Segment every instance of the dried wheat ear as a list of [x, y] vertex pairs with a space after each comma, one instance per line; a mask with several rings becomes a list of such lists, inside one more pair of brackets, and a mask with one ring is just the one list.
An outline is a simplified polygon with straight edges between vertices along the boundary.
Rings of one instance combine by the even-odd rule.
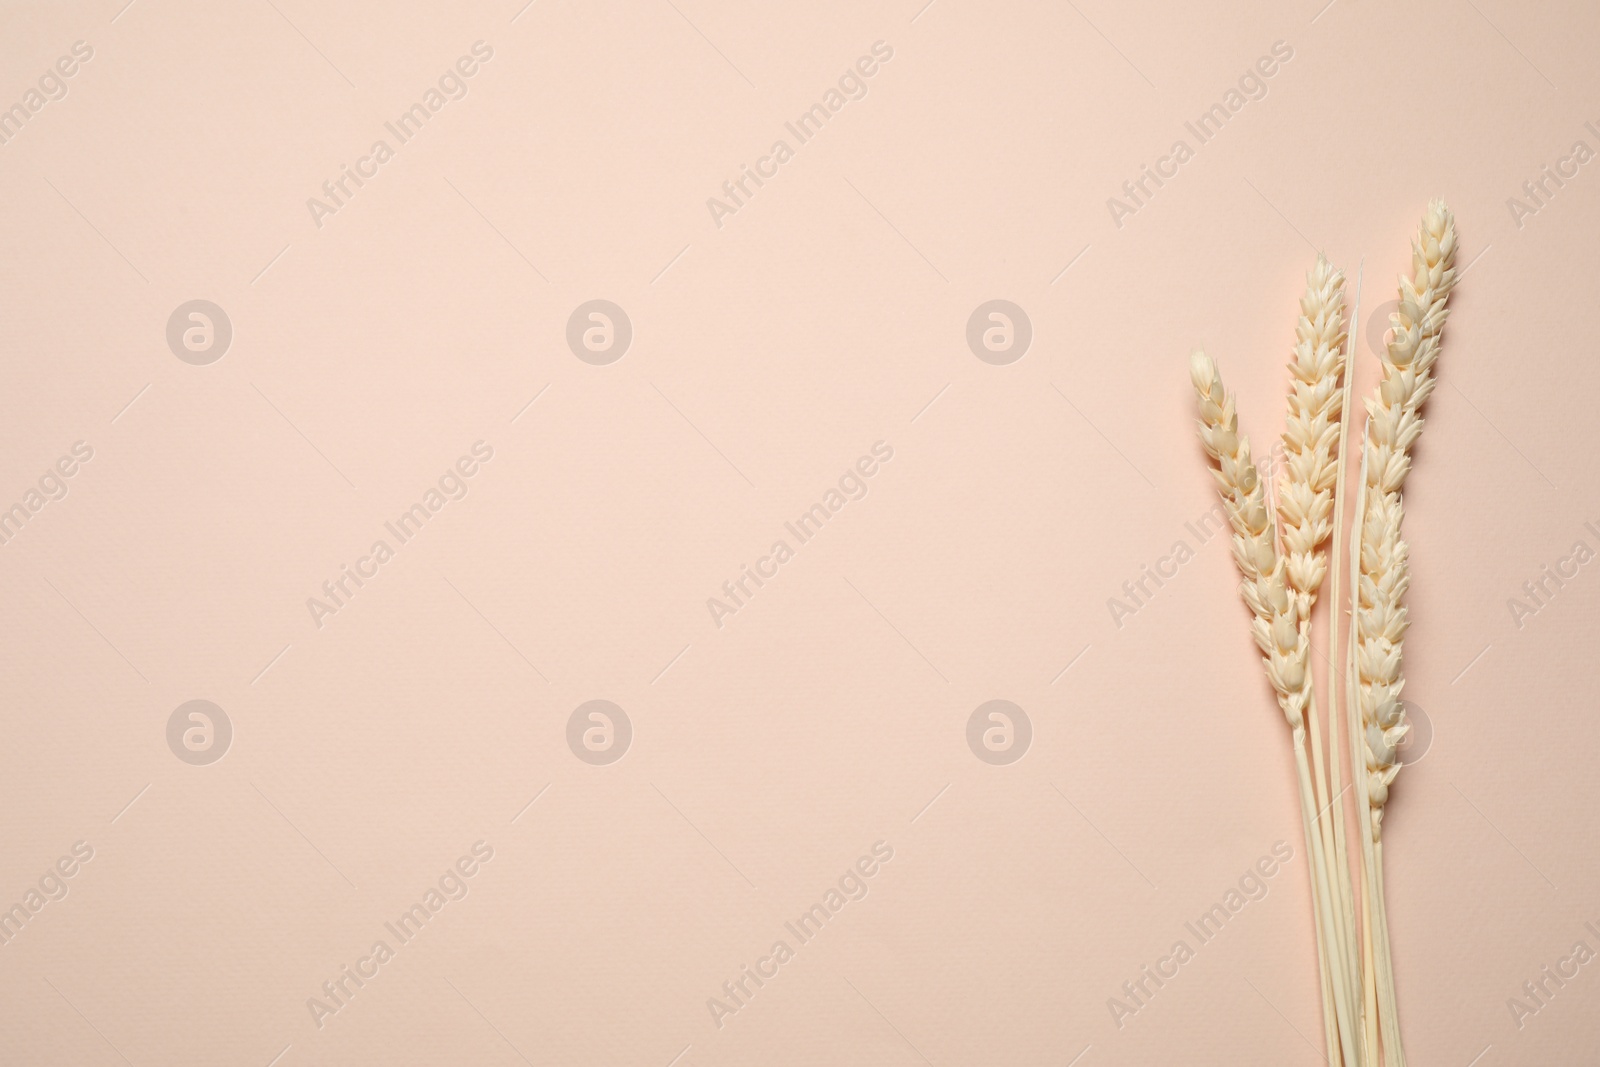
[[1411, 466], [1411, 450], [1424, 428], [1420, 409], [1434, 388], [1433, 372], [1457, 274], [1454, 267], [1457, 241], [1454, 216], [1441, 200], [1431, 202], [1413, 243], [1412, 276], [1399, 279], [1399, 310], [1391, 316], [1391, 336], [1380, 359], [1381, 380], [1366, 404], [1368, 417], [1362, 455], [1362, 481], [1357, 513], [1359, 536], [1353, 538], [1353, 587], [1347, 716], [1361, 744], [1351, 749], [1352, 781], [1365, 783], [1362, 811], [1364, 894], [1369, 904], [1362, 931], [1371, 960], [1364, 980], [1369, 1001], [1375, 1003], [1384, 1064], [1404, 1067], [1383, 876], [1382, 821], [1390, 790], [1400, 769], [1397, 748], [1409, 729], [1401, 697], [1404, 686], [1403, 639], [1410, 622], [1404, 599], [1409, 586], [1409, 550], [1401, 535], [1404, 514], [1403, 487]]
[[[1326, 565], [1316, 559], [1318, 545], [1326, 536], [1327, 516], [1317, 519], [1316, 490], [1292, 490], [1292, 500], [1279, 503], [1306, 526], [1296, 541], [1304, 547], [1301, 560], [1279, 551], [1280, 525], [1267, 503], [1264, 484], [1252, 460], [1248, 439], [1239, 433], [1234, 401], [1225, 388], [1213, 360], [1198, 349], [1190, 357], [1191, 378], [1198, 398], [1199, 430], [1232, 531], [1233, 555], [1241, 576], [1240, 594], [1252, 613], [1251, 630], [1263, 657], [1264, 667], [1290, 731], [1290, 744], [1296, 761], [1304, 836], [1311, 861], [1312, 892], [1324, 1008], [1325, 1036], [1332, 1061], [1360, 1067], [1354, 1053], [1358, 1023], [1354, 1006], [1355, 976], [1349, 972], [1350, 962], [1334, 879], [1330, 877], [1323, 805], [1319, 805], [1307, 737], [1307, 713], [1314, 714], [1309, 631], [1309, 607]], [[1296, 345], [1311, 380], [1304, 396], [1309, 430], [1325, 404], [1317, 401], [1317, 367], [1326, 357], [1320, 334], [1331, 331], [1333, 341], [1343, 336], [1342, 326], [1330, 319], [1339, 315], [1330, 290], [1342, 287], [1342, 277], [1320, 263], [1301, 316], [1312, 335]], [[1293, 442], [1285, 473], [1286, 485], [1299, 485], [1300, 471], [1321, 472], [1327, 445], [1314, 442], [1314, 449], [1297, 450]], [[1338, 411], [1342, 397], [1333, 397], [1330, 410]], [[1332, 482], [1332, 468], [1323, 479]]]

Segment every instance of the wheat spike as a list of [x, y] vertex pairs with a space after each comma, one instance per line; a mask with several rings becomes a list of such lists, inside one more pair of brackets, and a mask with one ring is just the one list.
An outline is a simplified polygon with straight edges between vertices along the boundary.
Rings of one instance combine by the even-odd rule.
[[1296, 344], [1290, 364], [1291, 382], [1284, 440], [1286, 461], [1279, 479], [1278, 514], [1287, 561], [1286, 578], [1307, 616], [1328, 570], [1327, 557], [1320, 549], [1330, 535], [1333, 495], [1340, 449], [1340, 419], [1343, 397], [1344, 347], [1343, 291], [1345, 276], [1319, 255], [1308, 279], [1296, 328]]
[[1199, 397], [1199, 436], [1214, 465], [1212, 470], [1232, 531], [1232, 552], [1242, 579], [1239, 592], [1252, 613], [1251, 631], [1263, 656], [1268, 677], [1290, 728], [1303, 728], [1303, 712], [1309, 688], [1308, 651], [1299, 640], [1299, 608], [1286, 583], [1286, 559], [1277, 552], [1275, 524], [1266, 502], [1265, 488], [1252, 459], [1248, 438], [1239, 433], [1233, 397], [1227, 393], [1211, 358], [1198, 349], [1191, 356], [1191, 377]]
[[1324, 1007], [1324, 1019], [1330, 1062], [1341, 1058], [1347, 1067], [1357, 1067], [1359, 1051], [1353, 1040], [1343, 946], [1332, 939], [1337, 928], [1306, 744], [1305, 714], [1312, 695], [1308, 614], [1302, 614], [1302, 604], [1310, 602], [1290, 585], [1288, 556], [1278, 551], [1278, 526], [1266, 503], [1265, 487], [1252, 460], [1248, 438], [1239, 433], [1233, 397], [1226, 392], [1214, 362], [1201, 350], [1191, 354], [1190, 370], [1198, 401], [1200, 439], [1213, 464], [1212, 471], [1231, 527], [1233, 557], [1241, 575], [1240, 595], [1252, 612], [1251, 630], [1261, 652], [1266, 673], [1291, 732], [1291, 745], [1296, 759], [1304, 837], [1315, 868], [1311, 882]]
[[1400, 697], [1404, 687], [1403, 638], [1409, 622], [1404, 600], [1409, 584], [1408, 548], [1400, 536], [1404, 515], [1402, 490], [1410, 468], [1410, 452], [1424, 427], [1420, 409], [1434, 387], [1433, 369], [1448, 313], [1447, 303], [1456, 280], [1454, 265], [1457, 240], [1453, 215], [1441, 200], [1431, 202], [1413, 245], [1413, 274], [1399, 281], [1400, 310], [1391, 317], [1392, 336], [1381, 359], [1381, 381], [1366, 405], [1368, 416], [1363, 452], [1356, 584], [1353, 589], [1352, 649], [1353, 701], [1359, 715], [1363, 766], [1353, 773], [1365, 773], [1364, 847], [1365, 891], [1371, 906], [1366, 935], [1371, 940], [1372, 975], [1386, 1063], [1404, 1067], [1383, 891], [1382, 820], [1390, 788], [1400, 770], [1396, 749], [1409, 729]]
[[[1307, 277], [1296, 325], [1296, 341], [1289, 365], [1290, 377], [1284, 445], [1285, 461], [1278, 480], [1277, 511], [1286, 565], [1286, 581], [1298, 604], [1301, 628], [1308, 644], [1312, 608], [1329, 569], [1325, 543], [1330, 536], [1341, 457], [1342, 418], [1347, 398], [1344, 302], [1345, 275], [1319, 254]], [[1330, 787], [1314, 685], [1305, 712], [1322, 849], [1328, 860], [1332, 943], [1342, 952], [1345, 1003], [1354, 1005], [1359, 997], [1360, 970], [1356, 949], [1353, 897], [1344, 848], [1343, 809]]]
[[1403, 637], [1408, 623], [1404, 599], [1409, 580], [1406, 543], [1400, 537], [1404, 508], [1401, 491], [1410, 467], [1410, 451], [1425, 425], [1419, 411], [1434, 387], [1433, 367], [1448, 314], [1447, 302], [1455, 282], [1456, 233], [1453, 216], [1442, 201], [1432, 201], [1413, 246], [1413, 277], [1399, 279], [1400, 310], [1391, 317], [1393, 338], [1381, 360], [1381, 382], [1366, 403], [1368, 418], [1364, 450], [1366, 503], [1361, 534], [1356, 644], [1360, 716], [1366, 749], [1367, 799], [1372, 811], [1372, 838], [1378, 841], [1389, 788], [1400, 770], [1395, 750], [1409, 728], [1401, 705]]

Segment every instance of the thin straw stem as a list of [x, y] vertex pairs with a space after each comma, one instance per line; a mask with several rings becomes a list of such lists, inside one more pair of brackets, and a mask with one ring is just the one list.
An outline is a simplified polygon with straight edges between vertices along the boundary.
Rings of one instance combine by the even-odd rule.
[[[1374, 861], [1372, 815], [1366, 793], [1367, 772], [1361, 735], [1356, 659], [1359, 592], [1356, 576], [1359, 572], [1359, 556], [1367, 503], [1368, 454], [1364, 446], [1361, 451], [1361, 475], [1356, 492], [1356, 508], [1353, 520], [1350, 550], [1350, 616], [1347, 641], [1346, 710], [1352, 783], [1361, 783], [1361, 794], [1356, 801], [1361, 832], [1363, 885], [1362, 937], [1365, 966], [1363, 972], [1363, 1001], [1367, 1014], [1368, 1063], [1376, 1067], [1382, 1062], [1379, 1046], [1380, 1013], [1377, 1002], [1376, 975], [1375, 915], [1382, 906], [1381, 895], [1375, 894], [1372, 876]], [[1363, 427], [1363, 441], [1368, 431]]]
[[1367, 968], [1363, 966], [1360, 934], [1357, 928], [1346, 826], [1344, 763], [1340, 758], [1339, 726], [1341, 705], [1339, 691], [1342, 672], [1337, 665], [1340, 633], [1339, 614], [1343, 610], [1340, 589], [1343, 567], [1344, 511], [1346, 472], [1345, 450], [1348, 444], [1354, 386], [1354, 373], [1364, 273], [1364, 256], [1358, 264], [1358, 276], [1346, 340], [1346, 353], [1343, 369], [1340, 427], [1334, 498], [1333, 542], [1330, 555], [1329, 633], [1329, 668], [1326, 674], [1329, 712], [1327, 727], [1330, 800], [1333, 806], [1334, 855], [1338, 856], [1338, 888], [1345, 927], [1344, 947], [1347, 955], [1351, 1002], [1365, 1016], [1362, 987]]
[[[1342, 1060], [1332, 975], [1324, 932], [1317, 880], [1312, 873], [1309, 880], [1313, 896], [1313, 914], [1316, 933], [1316, 946], [1319, 970], [1323, 1020], [1328, 1063], [1333, 1064]], [[1303, 801], [1301, 806], [1303, 836], [1308, 852], [1308, 856], [1312, 854], [1312, 842], [1314, 837], [1309, 814]], [[1308, 873], [1315, 868], [1308, 866]]]
[[[1354, 1041], [1348, 1004], [1341, 992], [1345, 986], [1344, 964], [1342, 948], [1330, 942], [1324, 949], [1333, 980], [1335, 1015], [1338, 1025], [1342, 1058], [1347, 1067], [1359, 1067], [1358, 1048]], [[1321, 932], [1323, 940], [1327, 940], [1336, 926], [1332, 913], [1332, 896], [1325, 858], [1319, 842], [1314, 835], [1308, 843], [1312, 853], [1314, 872], [1314, 902], [1321, 912]], [[1308, 829], [1315, 829], [1315, 809], [1303, 727], [1293, 731], [1293, 747], [1297, 765], [1301, 802], [1312, 824]]]
[[[1401, 1043], [1394, 978], [1392, 951], [1388, 928], [1386, 904], [1380, 903], [1375, 910], [1375, 942], [1378, 947], [1379, 962], [1377, 972], [1380, 1023], [1383, 1030], [1386, 1063], [1393, 1067], [1405, 1067], [1404, 1051]], [[1375, 885], [1374, 893], [1380, 902], [1384, 900], [1382, 838], [1373, 843], [1374, 865], [1372, 879]]]

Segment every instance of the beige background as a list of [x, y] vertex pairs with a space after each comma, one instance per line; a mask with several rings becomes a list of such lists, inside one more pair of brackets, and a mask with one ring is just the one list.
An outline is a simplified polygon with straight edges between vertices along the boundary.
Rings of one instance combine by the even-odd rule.
[[[1519, 1031], [1505, 1002], [1600, 924], [1594, 659], [1600, 575], [1586, 567], [1519, 630], [1506, 603], [1600, 521], [1593, 350], [1598, 176], [1587, 165], [1521, 226], [1505, 202], [1600, 123], [1599, 22], [1587, 7], [1470, 0], [1264, 4], [880, 2], [742, 6], [698, 0], [332, 6], [295, 0], [7, 3], [0, 27], [0, 104], [10, 105], [81, 40], [94, 54], [0, 151], [0, 507], [18, 503], [78, 440], [94, 454], [0, 551], [5, 744], [0, 749], [0, 903], [9, 908], [80, 840], [94, 855], [0, 952], [0, 1060], [8, 1064], [982, 1064], [1319, 1063], [1321, 1026], [1292, 770], [1218, 537], [1120, 628], [1106, 605], [1210, 506], [1183, 361], [1195, 342], [1216, 353], [1259, 442], [1282, 426], [1283, 361], [1312, 248], [1365, 275], [1364, 310], [1388, 300], [1427, 197], [1446, 196], [1461, 222], [1463, 281], [1408, 499], [1415, 572], [1408, 690], [1437, 733], [1427, 758], [1402, 775], [1387, 822], [1393, 932], [1408, 1047], [1418, 1065], [1579, 1064], [1600, 1044], [1600, 971], [1590, 965]], [[1106, 1004], [1280, 840], [1296, 858], [1120, 1030]], [[705, 606], [879, 440], [894, 458], [720, 630]], [[1105, 205], [1280, 40], [1294, 51], [1266, 87], [1120, 228]], [[879, 840], [894, 858], [736, 1014], [714, 1025], [707, 1004]], [[480, 439], [494, 457], [320, 629], [305, 606]], [[480, 839], [495, 856], [320, 1029], [306, 1005]], [[720, 228], [705, 205], [880, 40], [894, 52], [852, 100]], [[320, 228], [306, 205], [479, 40], [493, 59]], [[966, 747], [967, 717], [991, 698], [1025, 708], [1034, 738], [1020, 762], [991, 767]], [[621, 761], [591, 767], [566, 746], [568, 716], [591, 698], [617, 702], [635, 731]], [[982, 363], [963, 337], [972, 309], [996, 297], [1023, 307], [1035, 336], [1019, 362]], [[619, 362], [582, 363], [564, 342], [572, 310], [599, 297], [625, 308], [635, 336]], [[224, 759], [193, 767], [167, 747], [168, 716], [194, 698], [220, 705], [234, 728]], [[167, 318], [194, 298], [223, 307], [234, 336], [221, 360], [195, 367], [167, 348]]]

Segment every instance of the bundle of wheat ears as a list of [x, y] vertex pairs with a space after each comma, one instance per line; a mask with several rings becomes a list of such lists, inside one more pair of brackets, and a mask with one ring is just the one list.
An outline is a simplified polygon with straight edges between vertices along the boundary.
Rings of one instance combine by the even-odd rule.
[[[1309, 273], [1296, 324], [1282, 464], [1272, 502], [1213, 360], [1197, 349], [1189, 362], [1199, 408], [1199, 432], [1233, 533], [1232, 544], [1251, 629], [1287, 725], [1297, 774], [1316, 932], [1328, 1063], [1348, 1067], [1404, 1067], [1383, 882], [1382, 820], [1390, 789], [1401, 767], [1397, 749], [1408, 730], [1403, 703], [1402, 640], [1407, 627], [1408, 547], [1400, 537], [1404, 508], [1401, 492], [1423, 424], [1420, 409], [1434, 387], [1433, 370], [1455, 278], [1455, 219], [1442, 201], [1431, 202], [1413, 244], [1412, 275], [1399, 280], [1399, 303], [1380, 362], [1380, 382], [1368, 400], [1348, 550], [1348, 630], [1342, 670], [1337, 669], [1340, 594], [1347, 438], [1351, 414], [1349, 374], [1355, 336], [1344, 318], [1344, 275], [1320, 255]], [[1312, 608], [1331, 566], [1325, 544], [1332, 538], [1328, 665], [1321, 721], [1310, 655]], [[1351, 853], [1344, 794], [1354, 786], [1358, 844]], [[1341, 739], [1340, 678], [1344, 695]]]

